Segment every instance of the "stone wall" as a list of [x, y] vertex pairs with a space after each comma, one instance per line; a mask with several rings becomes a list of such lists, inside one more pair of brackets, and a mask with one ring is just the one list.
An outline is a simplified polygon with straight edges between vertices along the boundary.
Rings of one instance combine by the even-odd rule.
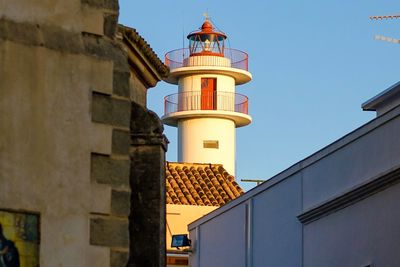
[[[144, 83], [138, 84], [142, 79], [135, 76], [134, 63], [128, 59], [129, 49], [116, 37], [118, 13], [118, 0], [101, 0], [42, 1], [34, 4], [29, 0], [0, 2], [0, 140], [0, 208], [39, 213], [41, 222], [40, 265], [48, 266], [125, 266], [128, 258], [129, 245], [135, 248], [133, 232], [129, 238], [128, 217], [130, 213], [131, 185], [135, 185], [138, 178], [134, 162], [143, 161], [140, 170], [148, 168], [153, 170], [146, 179], [151, 183], [160, 184], [166, 145], [162, 132], [150, 130], [159, 128], [158, 119], [144, 107], [146, 91], [149, 86]], [[149, 224], [162, 230], [165, 219], [162, 195], [162, 184], [142, 192], [151, 203], [150, 208], [158, 217], [139, 208], [147, 203], [137, 203], [139, 216], [151, 217]], [[131, 126], [137, 120], [131, 114], [133, 108], [154, 119], [144, 127], [148, 127], [140, 142], [134, 141], [132, 147]], [[146, 254], [154, 262], [163, 263], [162, 248], [157, 250], [157, 255]], [[162, 238], [153, 242], [137, 237], [147, 245], [163, 247]], [[135, 258], [136, 252], [131, 252], [131, 263]], [[147, 149], [155, 150], [148, 155]]]

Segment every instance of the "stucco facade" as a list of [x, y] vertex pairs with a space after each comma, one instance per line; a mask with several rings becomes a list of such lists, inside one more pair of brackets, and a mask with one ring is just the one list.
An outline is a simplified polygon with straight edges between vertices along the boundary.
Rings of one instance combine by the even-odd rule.
[[[147, 261], [147, 266], [162, 266], [165, 262], [165, 196], [163, 183], [166, 142], [161, 124], [156, 115], [145, 108], [147, 89], [154, 86], [168, 71], [151, 49], [135, 31], [117, 24], [119, 7], [117, 0], [26, 1], [0, 1], [0, 182], [0, 209], [35, 213], [40, 219], [40, 249], [39, 257], [41, 266], [126, 266], [130, 250], [130, 266], [142, 266], [137, 261]], [[140, 192], [131, 189], [132, 184], [138, 183], [143, 172], [147, 174], [148, 187], [142, 187]], [[145, 229], [139, 220], [150, 220], [150, 227]], [[143, 244], [143, 251], [133, 250], [137, 243]], [[143, 236], [136, 233], [133, 243], [134, 228], [141, 230]], [[158, 234], [142, 237], [157, 228]], [[151, 198], [153, 207], [144, 207]], [[143, 199], [137, 201], [136, 194], [143, 194]]]
[[189, 225], [189, 229], [194, 251], [190, 257], [190, 266], [316, 266], [375, 266], [396, 267], [400, 261], [398, 250], [400, 246], [400, 232], [397, 227], [400, 222], [400, 214], [396, 206], [399, 200], [400, 162], [400, 106], [393, 103], [399, 103], [400, 93], [399, 83], [382, 94], [363, 105], [364, 109], [377, 111], [378, 117], [263, 183], [239, 198], [216, 210]]

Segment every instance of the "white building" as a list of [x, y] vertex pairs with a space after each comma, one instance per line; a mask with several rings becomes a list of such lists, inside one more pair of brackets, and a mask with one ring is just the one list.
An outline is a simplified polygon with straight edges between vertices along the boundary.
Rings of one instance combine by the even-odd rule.
[[378, 117], [282, 172], [250, 191], [189, 225], [190, 236], [193, 252], [190, 256], [190, 266], [202, 266], [213, 267], [228, 266], [233, 267], [253, 266], [296, 267], [300, 266], [313, 267], [332, 267], [343, 266], [360, 267], [373, 266], [396, 267], [400, 265], [400, 214], [399, 210], [400, 190], [400, 82], [363, 104], [363, 109], [376, 111]]

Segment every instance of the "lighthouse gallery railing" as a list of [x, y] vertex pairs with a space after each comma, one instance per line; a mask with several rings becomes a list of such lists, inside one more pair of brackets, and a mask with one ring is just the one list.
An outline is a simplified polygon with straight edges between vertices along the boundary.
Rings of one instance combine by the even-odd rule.
[[241, 113], [248, 114], [248, 97], [244, 95], [230, 92], [217, 91], [213, 92], [190, 91], [180, 93], [172, 94], [165, 97], [165, 115], [171, 114], [171, 113], [183, 111], [206, 110], [215, 110], [236, 112]]
[[[188, 48], [181, 49], [177, 49], [166, 53], [165, 58], [165, 64], [172, 70], [177, 68], [186, 67], [186, 59], [190, 57], [190, 52]], [[248, 54], [242, 51], [234, 49], [224, 48], [224, 57], [230, 59], [230, 67], [244, 70], [248, 71]], [[215, 56], [216, 60], [213, 62], [208, 62], [207, 66], [216, 66], [227, 67], [224, 65], [220, 65], [221, 61], [218, 60], [218, 56]]]

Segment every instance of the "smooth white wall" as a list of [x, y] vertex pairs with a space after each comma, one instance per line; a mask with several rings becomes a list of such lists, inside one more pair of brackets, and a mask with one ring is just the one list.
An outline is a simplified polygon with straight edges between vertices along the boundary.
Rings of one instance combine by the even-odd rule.
[[[181, 120], [178, 123], [178, 161], [181, 162], [204, 163], [223, 164], [224, 167], [230, 174], [235, 175], [235, 124], [232, 120], [220, 118], [208, 118], [197, 118]], [[206, 140], [218, 140], [219, 148], [204, 148], [202, 142]]]

